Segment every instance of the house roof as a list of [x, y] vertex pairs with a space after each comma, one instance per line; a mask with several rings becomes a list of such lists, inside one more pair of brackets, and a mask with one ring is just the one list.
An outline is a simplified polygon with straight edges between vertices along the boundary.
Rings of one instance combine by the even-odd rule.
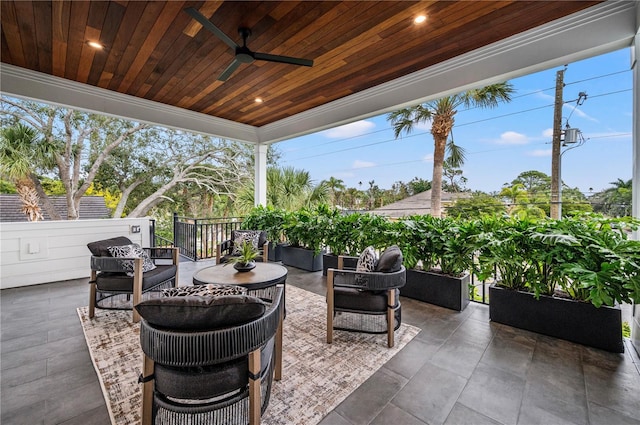
[[[387, 205], [373, 210], [372, 213], [383, 216], [393, 218], [399, 218], [412, 215], [431, 215], [431, 189], [428, 190]], [[451, 193], [442, 191], [441, 196], [441, 201], [444, 213], [446, 212], [445, 207], [450, 205], [458, 199], [471, 197], [469, 192]]]
[[[0, 87], [5, 93], [254, 143], [270, 143], [365, 118], [481, 85], [504, 80], [631, 45], [636, 29], [637, 2], [565, 1], [349, 1], [275, 1], [253, 2], [213, 1], [1, 1], [2, 38]], [[197, 9], [237, 43], [239, 26], [253, 30], [247, 45], [254, 51], [313, 59], [313, 68], [258, 61], [241, 65], [225, 83], [216, 79], [233, 58], [233, 50], [183, 11], [189, 6]], [[103, 50], [92, 50], [87, 43], [98, 39], [105, 46]], [[424, 25], [415, 25], [412, 20], [419, 13], [428, 17]]]
[[[0, 222], [23, 222], [28, 221], [26, 215], [21, 211], [22, 204], [18, 195], [12, 194], [0, 194]], [[111, 214], [110, 210], [106, 206], [103, 196], [85, 196], [81, 198], [79, 212], [79, 219], [97, 219], [110, 218]], [[62, 196], [48, 196], [52, 202], [54, 207], [58, 212], [62, 218], [66, 219], [67, 215], [66, 197]], [[40, 204], [42, 211], [45, 220], [51, 220], [51, 218], [42, 205], [42, 200]]]

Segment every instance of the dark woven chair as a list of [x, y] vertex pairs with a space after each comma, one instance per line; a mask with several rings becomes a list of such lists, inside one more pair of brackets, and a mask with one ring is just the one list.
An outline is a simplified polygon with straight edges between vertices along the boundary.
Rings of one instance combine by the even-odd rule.
[[[270, 299], [248, 295], [230, 295], [215, 297], [172, 297], [153, 299], [136, 306], [142, 316], [140, 335], [141, 346], [144, 353], [143, 375], [139, 378], [143, 385], [142, 424], [201, 424], [214, 425], [243, 424], [259, 424], [261, 416], [268, 406], [275, 365], [274, 344], [276, 332], [284, 310], [284, 285], [278, 285], [271, 290]], [[214, 329], [204, 330], [207, 326]]]
[[[133, 258], [113, 257], [107, 247], [129, 245], [133, 244], [127, 237], [117, 237], [93, 242], [87, 245], [92, 254], [91, 261], [90, 295], [89, 306], [89, 317], [94, 318], [96, 308], [104, 309], [133, 310], [133, 321], [138, 322], [140, 318], [133, 306], [143, 300], [156, 295], [163, 289], [176, 286], [178, 281], [178, 266], [179, 248], [142, 248], [157, 267], [153, 270], [143, 272], [143, 260], [139, 258]], [[133, 272], [129, 271], [131, 263], [133, 263]]]
[[216, 258], [217, 264], [227, 263], [233, 257], [238, 255], [234, 253], [235, 247], [234, 243], [239, 234], [247, 232], [259, 232], [258, 245], [259, 256], [256, 259], [256, 261], [263, 262], [268, 262], [268, 252], [269, 242], [267, 239], [267, 231], [242, 230], [232, 230], [231, 235], [231, 239], [224, 241], [217, 245], [216, 254]]
[[344, 255], [338, 258], [338, 269], [329, 268], [327, 274], [327, 343], [333, 343], [333, 329], [371, 333], [386, 333], [388, 347], [394, 347], [394, 331], [398, 329], [401, 323], [401, 304], [399, 300], [399, 289], [406, 284], [406, 270], [402, 265], [398, 271], [388, 272], [357, 272], [353, 269], [340, 269], [344, 261]]

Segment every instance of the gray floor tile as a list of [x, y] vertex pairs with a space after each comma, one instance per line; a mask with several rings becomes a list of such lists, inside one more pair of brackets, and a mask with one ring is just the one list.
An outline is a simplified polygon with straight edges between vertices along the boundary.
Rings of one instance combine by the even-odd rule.
[[482, 357], [481, 362], [487, 365], [498, 368], [522, 377], [525, 377], [533, 356], [535, 346], [530, 344], [520, 343], [519, 340], [507, 336], [503, 333], [498, 333], [489, 344]]
[[344, 418], [334, 411], [325, 416], [321, 421], [320, 421], [318, 425], [354, 425], [346, 419]]
[[456, 338], [451, 337], [447, 340], [432, 357], [430, 361], [432, 364], [467, 378], [471, 376], [484, 352], [484, 346], [479, 345]]
[[419, 340], [415, 338], [389, 361], [385, 365], [384, 367], [406, 378], [411, 378], [416, 374], [441, 346], [440, 342], [431, 343]]
[[506, 425], [516, 425], [525, 385], [525, 379], [501, 369], [480, 363], [469, 380], [459, 399], [460, 403], [480, 413]]
[[91, 382], [86, 385], [73, 389], [67, 389], [63, 386], [65, 390], [61, 395], [47, 401], [47, 414], [45, 418], [45, 425], [56, 425], [77, 417], [87, 411], [101, 407], [105, 402], [99, 399], [102, 395], [102, 391], [99, 384], [95, 382]]
[[593, 365], [585, 364], [584, 368], [587, 396], [587, 400], [617, 411], [636, 420], [640, 420], [640, 376], [631, 372], [623, 371], [612, 371], [608, 369], [603, 369]]
[[43, 359], [13, 368], [2, 370], [0, 377], [2, 391], [7, 391], [9, 387], [13, 387], [27, 383], [45, 377], [47, 373], [47, 361]]
[[590, 425], [640, 425], [640, 420], [624, 415], [617, 411], [600, 405], [596, 403], [589, 403], [589, 413]]
[[382, 368], [375, 373], [356, 390], [343, 401], [340, 405], [336, 407], [335, 411], [355, 425], [366, 424], [370, 423], [407, 382], [407, 379], [391, 371]]
[[0, 422], [4, 425], [44, 425], [44, 419], [46, 415], [46, 401], [43, 399], [38, 399], [30, 403], [25, 403], [18, 407], [7, 405], [6, 406], [3, 400], [1, 411]]
[[371, 425], [425, 425], [426, 423], [420, 420], [394, 405], [389, 403], [371, 423]]
[[443, 425], [471, 425], [469, 424], [478, 425], [501, 425], [500, 423], [494, 420], [459, 403], [456, 403], [450, 414]]
[[394, 405], [429, 424], [441, 424], [445, 421], [464, 387], [467, 381], [461, 376], [438, 367], [428, 362], [409, 382], [392, 401]]
[[89, 425], [87, 424], [96, 425], [111, 425], [111, 420], [109, 416], [106, 406], [103, 405], [87, 411], [84, 411], [80, 414], [70, 419], [60, 423], [60, 425]]
[[545, 425], [549, 424], [588, 425], [588, 412], [585, 392], [579, 388], [575, 390], [564, 387], [564, 391], [560, 390], [555, 381], [551, 383], [544, 380], [538, 380], [533, 382], [527, 382], [526, 388], [523, 396], [518, 423], [525, 425]]

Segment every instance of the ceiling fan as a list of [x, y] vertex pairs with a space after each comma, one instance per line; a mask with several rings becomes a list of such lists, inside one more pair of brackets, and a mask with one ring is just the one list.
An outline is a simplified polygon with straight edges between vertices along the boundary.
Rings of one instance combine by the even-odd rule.
[[218, 81], [226, 81], [237, 68], [243, 63], [251, 63], [255, 60], [266, 61], [312, 67], [314, 65], [312, 60], [270, 54], [251, 51], [246, 45], [247, 38], [252, 34], [250, 28], [240, 27], [238, 31], [243, 41], [242, 47], [237, 44], [195, 8], [191, 7], [184, 10], [204, 27], [235, 51], [235, 58], [223, 72], [218, 77]]

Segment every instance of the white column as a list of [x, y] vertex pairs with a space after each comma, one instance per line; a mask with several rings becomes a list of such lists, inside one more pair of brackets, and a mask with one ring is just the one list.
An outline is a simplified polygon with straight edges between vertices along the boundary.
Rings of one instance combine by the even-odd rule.
[[254, 201], [256, 206], [261, 205], [266, 206], [267, 202], [267, 153], [268, 145], [264, 144], [256, 144], [254, 152], [255, 158], [255, 176]]
[[[632, 188], [632, 216], [636, 218], [640, 218], [640, 124], [639, 120], [640, 112], [640, 65], [637, 63], [640, 58], [640, 34], [637, 33], [633, 42], [631, 55], [632, 61], [631, 65], [633, 70], [632, 76], [633, 82], [632, 131], [632, 136], [633, 152], [632, 156], [633, 160]], [[640, 231], [634, 232], [635, 239], [640, 239]]]

